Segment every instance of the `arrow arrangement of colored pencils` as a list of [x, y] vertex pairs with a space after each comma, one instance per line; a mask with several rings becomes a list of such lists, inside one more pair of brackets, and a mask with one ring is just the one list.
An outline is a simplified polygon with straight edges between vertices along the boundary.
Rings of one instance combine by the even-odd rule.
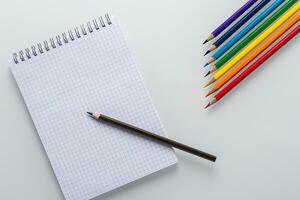
[[215, 39], [216, 40], [208, 49], [205, 55], [210, 54], [212, 51], [216, 51], [204, 66], [208, 71], [205, 76], [209, 78], [204, 87], [210, 87], [206, 97], [216, 93], [205, 107], [206, 108], [216, 103], [228, 93], [237, 85], [274, 54], [283, 46], [297, 35], [300, 30], [300, 24], [298, 23], [300, 19], [300, 2], [297, 0], [266, 0], [256, 1], [250, 0], [223, 23], [205, 40], [204, 44]]

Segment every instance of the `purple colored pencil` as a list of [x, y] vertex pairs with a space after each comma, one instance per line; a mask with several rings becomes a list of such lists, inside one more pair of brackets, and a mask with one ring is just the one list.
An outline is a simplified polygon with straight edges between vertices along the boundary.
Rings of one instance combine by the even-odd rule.
[[255, 3], [259, 0], [250, 0], [245, 4], [231, 16], [218, 27], [213, 31], [207, 39], [208, 40], [205, 40], [204, 44], [209, 41], [216, 37], [217, 36], [224, 30], [233, 22], [247, 10]]

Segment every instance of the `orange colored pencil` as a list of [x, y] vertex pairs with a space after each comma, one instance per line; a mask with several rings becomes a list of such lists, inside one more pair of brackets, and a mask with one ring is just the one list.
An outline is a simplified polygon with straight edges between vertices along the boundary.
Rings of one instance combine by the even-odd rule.
[[280, 37], [286, 32], [294, 25], [300, 20], [300, 12], [298, 12], [289, 20], [278, 30], [274, 33], [258, 47], [255, 49], [247, 56], [233, 69], [226, 74], [218, 80], [214, 86], [208, 93], [206, 96], [208, 96], [213, 93], [215, 92], [228, 82], [233, 77], [259, 55], [265, 50]]

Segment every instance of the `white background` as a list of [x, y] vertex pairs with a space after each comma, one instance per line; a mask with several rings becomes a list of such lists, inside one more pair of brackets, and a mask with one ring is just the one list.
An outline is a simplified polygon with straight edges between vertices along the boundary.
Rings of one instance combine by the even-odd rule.
[[0, 199], [19, 199], [42, 200], [63, 199], [61, 192], [29, 115], [7, 65], [12, 53], [88, 21], [107, 12], [115, 14], [120, 18], [121, 25], [155, 103], [168, 134], [172, 138], [218, 155], [217, 163], [212, 163], [176, 150], [179, 161], [178, 165], [145, 178], [97, 198], [114, 200], [119, 199], [137, 200], [144, 199], [199, 199], [212, 200], [223, 199], [264, 200], [299, 199], [300, 166], [299, 123], [299, 105], [300, 96], [298, 92], [299, 81], [298, 76], [300, 69], [296, 58], [300, 52], [299, 36], [294, 39], [213, 108], [206, 111], [202, 108], [207, 102], [203, 95], [208, 91], [203, 88], [205, 70], [201, 67], [207, 59], [202, 56], [208, 47], [201, 44], [211, 31], [245, 2], [240, 0], [220, 1], [178, 0], [179, 1], [163, 0], [142, 1], [134, 0], [88, 0], [82, 1], [60, 0], [1, 1], [0, 14], [1, 33], [0, 38], [0, 191]]

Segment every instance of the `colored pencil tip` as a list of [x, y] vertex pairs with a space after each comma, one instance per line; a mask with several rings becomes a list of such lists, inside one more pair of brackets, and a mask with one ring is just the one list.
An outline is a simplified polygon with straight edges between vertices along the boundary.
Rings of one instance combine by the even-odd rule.
[[202, 43], [205, 44], [209, 41], [207, 40], [206, 40]]
[[215, 88], [213, 89], [207, 93], [205, 97], [207, 97], [211, 95], [212, 94], [218, 90]]
[[205, 67], [209, 65], [209, 63], [207, 63], [202, 67]]
[[205, 84], [204, 88], [205, 88], [210, 85], [216, 81], [213, 77], [210, 81]]
[[206, 105], [205, 109], [216, 103], [218, 100], [215, 98], [214, 98]]
[[212, 71], [208, 71], [206, 75], [203, 77], [207, 77], [211, 72]]
[[210, 64], [216, 60], [214, 57], [211, 57], [208, 61], [207, 63]]
[[204, 55], [205, 56], [210, 53], [209, 49]]
[[86, 112], [90, 115], [93, 115], [93, 113], [91, 112]]
[[217, 69], [215, 66], [214, 66], [213, 66], [210, 71], [212, 73], [218, 70]]
[[204, 109], [207, 109], [211, 104], [209, 102], [205, 107]]

